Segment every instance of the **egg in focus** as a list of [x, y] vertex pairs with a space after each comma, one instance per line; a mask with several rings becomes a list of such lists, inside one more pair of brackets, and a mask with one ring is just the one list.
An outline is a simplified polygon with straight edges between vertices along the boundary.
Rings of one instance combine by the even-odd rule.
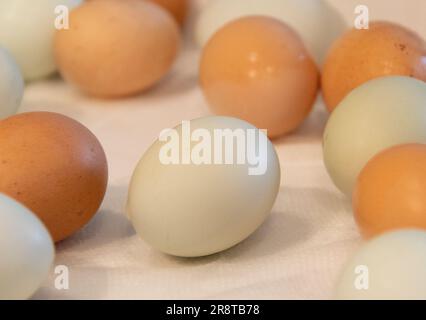
[[352, 198], [352, 192], [359, 174], [369, 160], [382, 151], [395, 145], [410, 143], [426, 143], [426, 83], [413, 78], [398, 76], [390, 76], [371, 80], [352, 91], [339, 105], [330, 116], [324, 133], [323, 146], [324, 163], [330, 176], [336, 187], [348, 196]]
[[322, 75], [322, 89], [325, 102], [329, 111], [333, 111], [346, 95], [354, 89], [367, 81], [380, 77], [393, 75], [408, 76], [426, 81], [426, 42], [418, 35], [405, 27], [389, 22], [371, 22], [368, 30], [353, 29], [342, 36], [331, 48], [324, 65]]
[[54, 51], [59, 70], [65, 80], [76, 86], [84, 92], [90, 95], [107, 98], [115, 98], [137, 94], [151, 87], [163, 78], [171, 68], [177, 55], [180, 44], [180, 32], [177, 24], [169, 13], [160, 7], [147, 1], [135, 0], [92, 0], [85, 3], [70, 13], [70, 30], [61, 30], [56, 33]]
[[32, 112], [15, 115], [0, 121], [0, 192], [5, 194], [22, 203], [37, 215], [46, 226], [56, 242], [65, 239], [79, 230], [88, 222], [99, 209], [105, 194], [108, 177], [107, 161], [103, 149], [96, 137], [85, 127], [73, 119], [58, 114], [46, 112]]
[[268, 130], [268, 136], [274, 138], [288, 133], [294, 130], [303, 122], [310, 112], [317, 96], [319, 77], [317, 67], [297, 34], [290, 28], [280, 21], [269, 17], [253, 16], [239, 19], [228, 24], [217, 32], [210, 40], [203, 50], [200, 67], [200, 82], [205, 97], [211, 109], [215, 114], [239, 118], [248, 122], [259, 128]]
[[0, 193], [0, 300], [21, 300], [30, 298], [36, 291], [47, 277], [54, 259], [54, 246], [49, 233], [46, 228], [42, 223], [31, 211], [12, 199]]
[[426, 300], [426, 279], [426, 232], [413, 230], [401, 230], [395, 232], [387, 233], [379, 237], [375, 238], [364, 244], [350, 260], [345, 267], [336, 286], [335, 298], [342, 300]]
[[24, 86], [24, 82], [19, 68], [15, 61], [8, 51], [0, 47], [0, 119], [7, 117], [16, 113], [23, 97]]
[[[161, 252], [180, 257], [197, 257], [209, 255], [228, 249], [250, 236], [265, 220], [269, 215], [278, 193], [280, 184], [280, 168], [279, 161], [273, 146], [264, 133], [246, 122], [234, 118], [213, 116], [192, 120], [187, 128], [183, 123], [160, 138], [144, 154], [133, 173], [128, 194], [127, 213], [138, 234], [149, 244]], [[258, 167], [265, 171], [250, 176], [250, 162], [238, 163], [235, 157], [230, 163], [225, 162], [226, 153], [221, 156], [222, 163], [216, 163], [217, 150], [222, 140], [224, 150], [231, 150], [232, 154], [247, 155], [249, 146], [259, 147]], [[207, 139], [206, 136], [211, 138], [210, 152], [204, 151], [211, 156], [207, 161], [195, 162], [192, 156], [204, 154], [197, 148], [200, 144], [185, 139]], [[224, 140], [230, 137], [234, 144], [233, 134], [241, 130], [246, 133], [247, 148], [243, 152], [238, 144], [228, 145]], [[169, 147], [175, 144], [178, 148], [189, 143], [192, 160], [185, 164], [184, 148], [175, 154]], [[174, 153], [179, 161], [166, 163], [160, 159]], [[265, 143], [248, 140], [249, 131]], [[225, 136], [219, 140], [213, 138], [219, 129]]]

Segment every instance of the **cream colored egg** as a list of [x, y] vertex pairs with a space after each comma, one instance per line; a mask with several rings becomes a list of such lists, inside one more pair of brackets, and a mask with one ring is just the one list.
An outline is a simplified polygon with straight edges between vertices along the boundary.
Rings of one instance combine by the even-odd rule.
[[156, 249], [175, 256], [194, 257], [210, 255], [227, 249], [246, 239], [262, 224], [269, 214], [274, 203], [280, 186], [280, 168], [278, 159], [273, 146], [265, 134], [246, 122], [234, 118], [222, 117], [206, 117], [184, 123], [173, 130], [164, 132], [143, 156], [136, 168], [130, 185], [127, 208], [128, 215], [135, 228], [142, 238]]
[[0, 119], [7, 117], [14, 114], [17, 110], [21, 102], [23, 96], [24, 84], [19, 68], [13, 58], [8, 51], [0, 47]]
[[337, 285], [335, 298], [343, 300], [426, 300], [426, 259], [426, 232], [410, 230], [405, 230], [386, 234], [374, 239], [363, 245], [346, 266]]
[[35, 1], [21, 0], [2, 0], [0, 3], [0, 44], [10, 50], [17, 61], [23, 73], [25, 80], [33, 80], [52, 74], [56, 69], [53, 54], [53, 38], [55, 30], [55, 21], [58, 19], [62, 21], [62, 17], [66, 16], [65, 11], [57, 6], [65, 6], [71, 9], [80, 4], [83, 0], [39, 0]]
[[378, 153], [392, 146], [407, 143], [426, 143], [426, 83], [409, 77], [392, 76], [372, 80], [359, 87], [350, 93], [331, 114], [325, 130], [323, 143], [324, 161], [331, 178], [339, 189], [347, 195], [351, 196], [357, 177], [368, 161]]
[[202, 10], [195, 27], [195, 37], [196, 41], [200, 46], [204, 46], [209, 40], [213, 34], [226, 24], [238, 18], [251, 15], [261, 15], [270, 16], [282, 21], [291, 26], [301, 37], [304, 40], [305, 44], [315, 58], [318, 64], [321, 64], [330, 46], [336, 38], [340, 36], [346, 29], [346, 23], [336, 10], [325, 1], [321, 0], [216, 0], [208, 3]]
[[51, 267], [54, 257], [54, 248], [52, 240], [47, 230], [40, 220], [29, 210], [17, 202], [1, 194], [0, 195], [0, 300], [20, 299], [26, 299], [31, 297], [40, 286], [46, 278]]

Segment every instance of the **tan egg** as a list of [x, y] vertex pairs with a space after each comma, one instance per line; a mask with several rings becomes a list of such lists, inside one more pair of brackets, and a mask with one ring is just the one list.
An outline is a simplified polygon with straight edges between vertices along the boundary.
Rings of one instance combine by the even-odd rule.
[[158, 4], [172, 14], [181, 27], [185, 22], [187, 16], [188, 10], [189, 5], [188, 0], [149, 0], [151, 1]]
[[399, 25], [387, 22], [372, 22], [368, 30], [362, 30], [354, 29], [348, 32], [333, 45], [327, 57], [322, 74], [322, 87], [324, 99], [329, 111], [333, 111], [346, 95], [354, 89], [367, 81], [384, 76], [397, 75], [413, 77], [421, 80], [426, 81], [426, 43], [421, 37], [409, 30]]
[[299, 36], [289, 27], [276, 19], [262, 16], [251, 16], [236, 20], [226, 25], [213, 36], [204, 49], [200, 69], [200, 80], [204, 94], [213, 112], [219, 115], [236, 117], [249, 122], [259, 128], [268, 130], [268, 136], [274, 138], [290, 132], [298, 127], [304, 120], [311, 110], [318, 91], [318, 70], [313, 60], [309, 55]]
[[55, 241], [59, 241], [68, 237], [84, 226], [98, 210], [105, 195], [108, 177], [107, 161], [103, 149], [96, 137], [86, 128], [76, 121], [59, 114], [44, 112], [34, 112], [21, 114], [0, 121], [0, 192], [5, 194], [20, 202], [33, 211], [43, 221]]
[[364, 236], [368, 238], [377, 236], [388, 231], [413, 228], [426, 230], [426, 144], [408, 144], [393, 147], [382, 152], [369, 161], [359, 176], [353, 197], [353, 206], [356, 219]]
[[56, 33], [55, 40], [55, 56], [60, 72], [65, 79], [89, 94], [102, 97], [118, 97], [131, 95], [139, 93], [152, 86], [165, 76], [170, 69], [177, 55], [180, 39], [179, 29], [173, 18], [157, 5], [141, 0], [93, 0], [87, 2], [70, 12], [70, 30], [61, 30]]

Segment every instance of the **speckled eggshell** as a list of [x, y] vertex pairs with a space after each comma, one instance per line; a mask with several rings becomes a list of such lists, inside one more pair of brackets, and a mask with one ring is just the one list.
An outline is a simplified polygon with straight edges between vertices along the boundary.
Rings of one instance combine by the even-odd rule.
[[325, 62], [322, 74], [322, 88], [324, 99], [329, 110], [333, 111], [346, 95], [354, 89], [367, 81], [384, 76], [394, 75], [409, 76], [426, 81], [426, 42], [417, 34], [399, 25], [388, 22], [372, 22], [368, 30], [353, 29], [341, 37], [332, 47]]
[[97, 211], [103, 199], [106, 189], [108, 175], [107, 162], [103, 149], [96, 137], [86, 128], [75, 120], [59, 114], [44, 112], [33, 112], [20, 114], [0, 121], [0, 192], [6, 194], [22, 203], [34, 212], [44, 222], [56, 242], [68, 237], [84, 226], [93, 216]]
[[22, 76], [18, 66], [13, 58], [8, 51], [0, 47], [0, 120], [15, 113], [20, 105], [23, 95], [24, 88], [24, 84]]
[[54, 258], [54, 246], [49, 233], [46, 228], [42, 223], [31, 211], [12, 199], [0, 193], [0, 300], [20, 300], [30, 298], [36, 291], [47, 277]]
[[323, 150], [325, 164], [331, 178], [337, 187], [349, 197], [352, 197], [352, 192], [359, 174], [370, 159], [383, 150], [396, 145], [408, 143], [426, 143], [426, 83], [409, 77], [393, 76], [371, 80], [350, 93], [331, 114], [324, 133]]

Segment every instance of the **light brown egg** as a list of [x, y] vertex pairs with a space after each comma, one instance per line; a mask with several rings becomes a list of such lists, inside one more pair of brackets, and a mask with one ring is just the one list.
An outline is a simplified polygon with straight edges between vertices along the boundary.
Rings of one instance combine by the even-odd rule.
[[285, 24], [273, 18], [258, 16], [251, 16], [239, 19], [226, 25], [213, 36], [204, 49], [200, 69], [200, 80], [204, 94], [213, 112], [219, 115], [225, 115], [239, 118], [249, 122], [259, 128], [268, 130], [268, 136], [274, 138], [290, 132], [298, 127], [304, 120], [311, 110], [318, 91], [318, 72], [315, 64], [297, 34]]
[[68, 237], [84, 226], [98, 210], [105, 195], [108, 177], [107, 161], [103, 149], [96, 137], [86, 128], [76, 121], [59, 114], [44, 112], [34, 112], [21, 114], [0, 121], [0, 192], [5, 194], [20, 202], [33, 211], [45, 224], [55, 241], [59, 241]]
[[189, 5], [188, 0], [149, 0], [151, 1], [158, 4], [172, 14], [181, 27], [185, 22], [187, 16]]
[[360, 174], [353, 196], [353, 206], [356, 219], [364, 236], [368, 238], [376, 236], [388, 231], [399, 229], [426, 229], [426, 144], [408, 144], [391, 148], [379, 154], [368, 163]]
[[118, 97], [131, 95], [139, 93], [152, 86], [165, 76], [170, 69], [177, 55], [180, 39], [179, 29], [173, 18], [160, 7], [147, 1], [135, 0], [92, 0], [84, 3], [70, 13], [70, 28], [66, 30], [61, 30], [56, 33], [54, 50], [56, 59], [60, 72], [65, 79], [89, 94], [102, 97]]
[[368, 30], [353, 29], [348, 32], [333, 45], [326, 59], [322, 74], [322, 87], [324, 99], [329, 111], [333, 111], [348, 93], [365, 82], [380, 77], [394, 75], [409, 76], [426, 81], [426, 44], [424, 40], [413, 32], [401, 26], [387, 22], [372, 22]]

